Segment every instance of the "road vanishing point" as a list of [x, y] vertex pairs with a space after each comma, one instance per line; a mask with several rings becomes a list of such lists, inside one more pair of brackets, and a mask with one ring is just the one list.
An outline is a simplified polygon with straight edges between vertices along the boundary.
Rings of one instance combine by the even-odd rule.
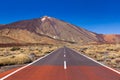
[[7, 75], [0, 79], [1, 80], [120, 80], [120, 72], [118, 72], [106, 66], [105, 66], [98, 62], [84, 55], [69, 48], [65, 47], [61, 48], [59, 48], [59, 49], [41, 58], [40, 58], [33, 62]]

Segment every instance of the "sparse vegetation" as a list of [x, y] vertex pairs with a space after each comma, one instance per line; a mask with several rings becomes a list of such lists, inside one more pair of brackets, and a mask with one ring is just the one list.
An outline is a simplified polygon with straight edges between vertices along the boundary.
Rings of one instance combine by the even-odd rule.
[[118, 68], [116, 69], [120, 70], [120, 44], [115, 45], [117, 44], [103, 44], [99, 45], [86, 45], [78, 46], [80, 45], [70, 46], [71, 47], [84, 54], [92, 58], [105, 64], [106, 65], [107, 65], [113, 68]]
[[59, 47], [51, 46], [47, 45], [49, 46], [44, 46], [40, 45], [42, 46], [26, 46], [16, 47], [12, 47], [0, 48], [0, 66], [13, 65], [19, 64], [23, 64], [31, 62], [42, 56], [44, 56], [44, 55], [49, 53], [58, 48]]
[[28, 63], [32, 61], [27, 54], [20, 54], [16, 55], [13, 55], [0, 58], [0, 66], [9, 65], [19, 64], [23, 64]]
[[[51, 52], [54, 50], [55, 50], [61, 46], [26, 46], [28, 47], [24, 46], [22, 47], [14, 47], [0, 48], [0, 66], [19, 64], [23, 64], [31, 62], [42, 56]], [[120, 45], [115, 46], [117, 45], [115, 44], [102, 44], [100, 45], [81, 45], [83, 46], [77, 45], [69, 45], [69, 47], [70, 47], [77, 50], [78, 51], [94, 59], [103, 63], [104, 63], [104, 64], [116, 69], [116, 67], [119, 71], [120, 69]]]

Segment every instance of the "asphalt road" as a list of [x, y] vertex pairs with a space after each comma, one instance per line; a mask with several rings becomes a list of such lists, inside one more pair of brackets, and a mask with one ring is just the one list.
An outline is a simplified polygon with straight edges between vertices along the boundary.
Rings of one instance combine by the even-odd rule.
[[40, 59], [28, 66], [18, 71], [17, 71], [13, 74], [11, 74], [6, 77], [1, 78], [1, 80], [120, 80], [120, 74], [113, 71], [103, 66], [84, 56], [66, 47], [62, 48], [61, 48], [51, 53], [45, 57], [41, 59]]

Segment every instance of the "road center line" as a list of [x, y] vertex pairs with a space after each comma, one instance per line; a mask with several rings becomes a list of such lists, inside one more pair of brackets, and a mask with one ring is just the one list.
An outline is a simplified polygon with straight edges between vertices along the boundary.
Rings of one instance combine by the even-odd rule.
[[64, 69], [67, 69], [66, 62], [65, 60], [64, 63]]
[[64, 56], [65, 57], [66, 57], [65, 53]]

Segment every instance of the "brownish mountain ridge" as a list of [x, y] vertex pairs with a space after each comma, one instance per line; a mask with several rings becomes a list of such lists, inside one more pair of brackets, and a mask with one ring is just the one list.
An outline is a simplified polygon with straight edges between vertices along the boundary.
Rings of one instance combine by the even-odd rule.
[[25, 20], [16, 22], [10, 24], [2, 25], [0, 27], [0, 44], [17, 43], [21, 44], [32, 43], [51, 44], [68, 43], [83, 43], [100, 42], [105, 42], [110, 40], [111, 41], [107, 36], [94, 33], [84, 29], [68, 23], [58, 19], [46, 16], [44, 16], [44, 17], [36, 19], [29, 20]]
[[104, 34], [103, 36], [103, 34], [99, 36], [102, 38], [103, 38], [104, 42], [109, 43], [120, 43], [120, 35], [118, 34]]

